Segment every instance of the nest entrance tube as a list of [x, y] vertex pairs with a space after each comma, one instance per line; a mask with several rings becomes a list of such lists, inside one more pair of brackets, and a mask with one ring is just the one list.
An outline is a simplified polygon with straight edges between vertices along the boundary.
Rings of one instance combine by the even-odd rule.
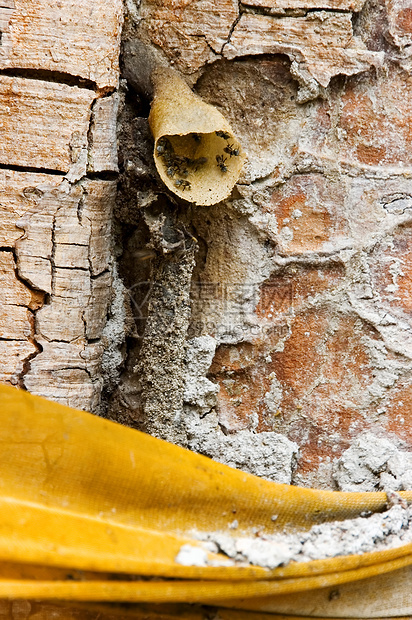
[[154, 99], [149, 117], [149, 123], [155, 140], [154, 149], [154, 160], [161, 179], [170, 190], [180, 197], [195, 204], [207, 206], [215, 204], [228, 197], [239, 177], [246, 156], [225, 117], [214, 107], [202, 101], [174, 71], [158, 68], [153, 75], [154, 89]]

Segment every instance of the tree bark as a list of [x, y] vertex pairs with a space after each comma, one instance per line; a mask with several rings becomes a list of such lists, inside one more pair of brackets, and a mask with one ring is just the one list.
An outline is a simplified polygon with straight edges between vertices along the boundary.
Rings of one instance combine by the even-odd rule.
[[1, 348], [0, 379], [71, 406], [99, 411], [103, 381], [104, 332], [112, 296], [111, 220], [116, 191], [117, 155], [116, 140], [118, 65], [122, 12], [121, 1], [104, 0], [88, 5], [71, 1], [20, 0], [4, 3], [1, 9], [2, 37], [0, 52], [0, 86], [2, 138], [0, 148], [2, 197], [0, 214], [2, 295], [0, 319]]
[[[138, 72], [133, 76], [132, 40], [138, 39], [154, 51], [158, 62], [173, 65], [203, 99], [224, 113], [249, 158], [231, 198], [211, 207], [190, 207], [179, 201], [179, 210], [199, 244], [192, 284], [192, 316], [186, 344], [188, 360], [200, 368], [212, 350], [195, 338], [213, 337], [216, 350], [211, 367], [202, 374], [187, 367], [188, 394], [183, 409], [189, 447], [261, 475], [279, 479], [279, 471], [271, 474], [270, 458], [277, 454], [296, 483], [337, 488], [342, 453], [364, 432], [389, 439], [404, 450], [411, 449], [412, 350], [410, 305], [412, 278], [408, 265], [411, 248], [411, 173], [410, 100], [411, 96], [410, 11], [403, 0], [248, 0], [244, 2], [166, 2], [143, 0], [138, 9], [133, 2], [124, 33], [126, 74], [140, 93]], [[139, 425], [137, 388], [127, 368], [111, 414]], [[149, 183], [150, 170], [141, 182], [137, 203], [143, 211], [155, 207], [163, 190]], [[130, 136], [123, 132], [121, 158], [131, 155]], [[122, 204], [128, 203], [128, 182], [121, 176]], [[211, 403], [210, 381], [220, 387], [215, 403]], [[380, 474], [376, 469], [369, 491], [380, 487]], [[145, 117], [143, 99], [133, 113]], [[132, 235], [127, 243], [139, 248], [140, 239]], [[299, 450], [298, 468], [292, 472], [297, 446]], [[208, 392], [209, 409], [199, 403]], [[380, 471], [392, 471], [385, 458]], [[173, 429], [168, 428], [167, 439], [173, 439]]]
[[[3, 288], [0, 318], [0, 379], [63, 403], [97, 412], [274, 480], [334, 488], [341, 456], [362, 432], [390, 439], [398, 449], [411, 450], [412, 349], [411, 328], [412, 273], [410, 269], [412, 194], [411, 141], [411, 21], [407, 0], [300, 0], [194, 1], [126, 0], [122, 68], [127, 79], [119, 83], [120, 33], [123, 9], [120, 0], [99, 0], [90, 6], [70, 0], [5, 0], [0, 10], [2, 37], [0, 49], [1, 145], [0, 266]], [[195, 207], [163, 186], [153, 164], [153, 143], [147, 121], [150, 105], [149, 62], [175, 68], [199, 96], [223, 112], [249, 158], [229, 199], [209, 207]], [[382, 470], [396, 478], [386, 460], [370, 484], [378, 489]], [[119, 138], [119, 166], [116, 154], [116, 130]]]

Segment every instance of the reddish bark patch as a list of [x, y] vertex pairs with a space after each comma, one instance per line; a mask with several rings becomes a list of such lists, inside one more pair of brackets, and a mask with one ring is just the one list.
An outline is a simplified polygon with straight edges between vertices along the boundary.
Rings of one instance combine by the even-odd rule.
[[[340, 88], [332, 89], [329, 102], [320, 102], [310, 122], [311, 136], [306, 147], [304, 138], [301, 147], [303, 151], [308, 147], [319, 156], [338, 161], [343, 161], [351, 165], [390, 166], [408, 167], [410, 163], [410, 154], [412, 139], [412, 112], [409, 104], [412, 94], [412, 76], [391, 65], [387, 78], [379, 81], [373, 73], [347, 78], [343, 92]], [[330, 114], [331, 124], [329, 130], [323, 120], [319, 125], [319, 119], [324, 119], [326, 114]]]
[[377, 143], [385, 126], [385, 116], [380, 109], [377, 110], [370, 96], [355, 89], [348, 88], [342, 98], [343, 106], [340, 118], [339, 128], [344, 134], [345, 139], [343, 148], [348, 147], [355, 153], [358, 161], [365, 164], [374, 165], [378, 165], [384, 160], [386, 153], [386, 147]]
[[404, 8], [398, 12], [397, 17], [397, 26], [398, 30], [402, 30], [405, 33], [410, 35], [412, 31], [412, 8]]
[[357, 147], [356, 152], [358, 160], [362, 163], [373, 165], [379, 165], [380, 162], [384, 160], [386, 153], [386, 148], [382, 146], [380, 147], [375, 146], [371, 145], [362, 144]]
[[396, 231], [394, 236], [378, 246], [372, 255], [371, 266], [373, 281], [380, 295], [381, 303], [389, 307], [391, 311], [397, 314], [401, 313], [404, 318], [411, 321], [412, 301], [412, 227], [401, 227]]
[[337, 207], [343, 205], [344, 193], [342, 186], [335, 183], [318, 174], [296, 176], [283, 185], [276, 188], [273, 193], [271, 201], [266, 210], [276, 214], [277, 221], [282, 251], [290, 254], [324, 250], [326, 242], [336, 237], [344, 228], [342, 216], [337, 216]]
[[275, 320], [288, 315], [299, 310], [305, 303], [314, 301], [323, 293], [331, 290], [342, 284], [345, 275], [343, 266], [339, 264], [334, 264], [314, 268], [290, 266], [286, 271], [272, 276], [262, 284], [259, 301], [256, 307], [256, 313], [259, 318]]
[[[279, 351], [240, 345], [219, 347], [212, 369], [213, 378], [220, 384], [218, 403], [220, 421], [229, 432], [245, 428], [254, 428], [259, 431], [274, 430], [285, 435], [299, 444], [301, 451], [299, 471], [305, 473], [316, 470], [322, 459], [338, 457], [348, 446], [351, 438], [368, 426], [362, 414], [368, 406], [365, 394], [373, 379], [371, 361], [366, 347], [362, 342], [362, 334], [370, 335], [368, 328], [352, 316], [331, 317], [330, 309], [318, 309], [303, 312], [294, 318], [291, 324], [290, 336], [284, 341], [284, 351]], [[274, 398], [269, 398], [274, 384], [275, 388]], [[277, 385], [281, 391], [276, 392]]]
[[394, 433], [412, 448], [412, 383], [410, 381], [402, 384], [396, 389], [392, 393], [389, 401], [385, 408], [384, 423], [386, 430]]
[[[245, 428], [254, 428], [258, 431], [272, 430], [282, 433], [299, 444], [301, 451], [299, 471], [303, 476], [315, 471], [321, 462], [338, 456], [349, 446], [350, 439], [369, 426], [363, 415], [371, 407], [367, 388], [373, 381], [373, 362], [369, 353], [367, 339], [378, 337], [375, 331], [355, 316], [340, 314], [321, 297], [343, 283], [345, 275], [343, 265], [334, 264], [320, 267], [293, 267], [273, 275], [262, 288], [255, 314], [262, 325], [276, 327], [269, 336], [247, 343], [219, 346], [211, 370], [212, 378], [219, 383], [218, 407], [220, 422], [230, 432]], [[289, 286], [290, 302], [280, 291]], [[285, 328], [281, 331], [282, 320]]]

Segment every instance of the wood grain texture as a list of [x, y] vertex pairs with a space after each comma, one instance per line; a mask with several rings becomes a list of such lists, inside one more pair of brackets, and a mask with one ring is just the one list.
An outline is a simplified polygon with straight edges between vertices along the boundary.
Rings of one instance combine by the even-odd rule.
[[119, 104], [119, 95], [116, 93], [108, 97], [98, 99], [93, 107], [92, 118], [90, 130], [90, 141], [88, 159], [88, 172], [118, 172], [117, 151], [117, 116]]
[[91, 113], [90, 108], [95, 95], [92, 91], [46, 81], [9, 77], [2, 75], [0, 79], [0, 129], [2, 138], [0, 142], [0, 164], [14, 166], [34, 167], [67, 172], [72, 164], [76, 162], [80, 154], [77, 144], [79, 136], [87, 135]]
[[155, 45], [159, 45], [169, 58], [183, 71], [189, 73], [196, 71], [203, 65], [216, 58], [227, 41], [234, 23], [238, 16], [238, 4], [236, 0], [197, 0], [189, 3], [185, 0], [143, 0], [141, 7], [141, 13], [143, 20], [141, 26]]
[[3, 295], [0, 301], [0, 378], [52, 399], [90, 410], [98, 406], [102, 384], [100, 365], [102, 348], [99, 343], [106, 322], [111, 296], [111, 219], [117, 183], [87, 179], [87, 173], [117, 173], [116, 131], [118, 95], [112, 91], [118, 86], [120, 37], [123, 15], [122, 0], [99, 0], [89, 3], [72, 0], [0, 0], [0, 69], [8, 70], [9, 75], [0, 75], [0, 178], [0, 247], [8, 250], [0, 253], [0, 283]]
[[64, 183], [41, 196], [35, 209], [24, 216], [19, 222], [26, 234], [15, 244], [20, 274], [28, 281], [49, 293], [48, 302], [36, 312], [35, 337], [41, 348], [22, 379], [25, 387], [34, 393], [74, 406], [93, 410], [98, 405], [102, 383], [99, 365], [103, 348], [99, 343], [106, 323], [108, 309], [111, 299], [111, 215], [116, 193], [116, 181], [84, 180], [69, 187]]
[[73, 304], [72, 299], [64, 297], [62, 298], [54, 297], [51, 304], [48, 304], [42, 307], [37, 314], [36, 321], [36, 328], [39, 335], [51, 341], [58, 340], [70, 342], [80, 338], [84, 338], [84, 330], [85, 328], [83, 319], [84, 309], [77, 303]]
[[[42, 194], [34, 208], [26, 213], [18, 222], [18, 226], [22, 229], [22, 234], [15, 244], [18, 270], [21, 276], [35, 288], [48, 293], [52, 293], [52, 267], [53, 239], [55, 224], [55, 214], [61, 203], [72, 206], [71, 196], [61, 192], [59, 188], [51, 188]], [[59, 206], [59, 196], [61, 201]]]
[[89, 340], [94, 340], [102, 337], [102, 333], [107, 321], [107, 315], [111, 299], [111, 290], [112, 278], [111, 273], [107, 272], [91, 280], [91, 296], [87, 307], [85, 311], [84, 317], [86, 328], [86, 335]]
[[[12, 7], [4, 7], [0, 5], [0, 28], [2, 35], [7, 34], [9, 26], [10, 19], [13, 14], [13, 12]], [[3, 41], [3, 45], [4, 47], [4, 43]]]
[[1, 251], [0, 256], [0, 288], [1, 292], [0, 307], [0, 382], [18, 383], [20, 373], [22, 373], [25, 361], [36, 352], [37, 348], [32, 339], [34, 330], [32, 313], [29, 309], [33, 300], [32, 294], [29, 288], [17, 278], [15, 273], [16, 267], [12, 251]]
[[16, 267], [13, 254], [12, 252], [4, 252], [0, 252], [0, 279], [1, 301], [2, 305], [17, 305], [28, 306], [31, 301], [31, 290], [15, 277], [15, 269]]
[[[75, 0], [15, 0], [15, 9], [10, 17], [7, 33], [7, 47], [0, 47], [0, 68], [18, 68], [44, 70], [58, 72], [86, 79], [96, 83], [98, 88], [112, 88], [118, 86], [118, 62], [122, 21], [122, 0], [97, 0], [93, 2], [79, 2]], [[7, 0], [6, 6], [12, 3]]]
[[83, 409], [87, 407], [91, 410], [96, 409], [99, 403], [102, 384], [98, 371], [103, 347], [95, 345], [87, 345], [86, 340], [71, 343], [42, 341], [42, 354], [36, 356], [31, 362], [30, 372], [24, 375], [24, 385], [30, 392], [73, 407]]
[[294, 62], [296, 75], [304, 84], [306, 80], [305, 71], [322, 86], [326, 87], [334, 75], [340, 74], [351, 75], [366, 70], [373, 64], [380, 65], [383, 58], [381, 53], [368, 51], [361, 41], [353, 37], [351, 17], [351, 13], [343, 13], [320, 11], [315, 11], [304, 17], [286, 17], [278, 18], [264, 15], [244, 14], [235, 27], [229, 43], [224, 47], [224, 56], [229, 59], [248, 55], [284, 53]]
[[33, 211], [38, 203], [44, 191], [60, 184], [63, 178], [60, 174], [55, 176], [39, 173], [23, 172], [11, 170], [6, 170], [2, 169], [0, 172], [0, 247], [13, 247], [15, 243], [23, 234], [22, 229], [17, 226], [17, 222], [25, 213]]
[[22, 306], [18, 305], [0, 303], [0, 339], [5, 340], [20, 340], [27, 341], [32, 334], [31, 324], [30, 321], [32, 317], [28, 309]]
[[96, 276], [108, 269], [109, 264], [111, 260], [111, 235], [112, 215], [113, 207], [116, 196], [117, 187], [115, 182], [110, 182], [86, 180], [83, 184], [85, 192], [85, 196], [83, 208], [83, 217], [89, 221], [90, 227], [89, 256], [91, 275]]
[[9, 54], [11, 50], [11, 42], [9, 30], [9, 26], [10, 20], [14, 12], [14, 3], [11, 2], [11, 0], [3, 0], [0, 6], [0, 25], [1, 39], [0, 54], [5, 55]]
[[29, 359], [31, 355], [35, 354], [36, 350], [36, 346], [27, 340], [21, 341], [8, 340], [2, 341], [0, 339], [0, 358], [2, 361], [0, 368], [0, 382], [5, 383], [10, 383], [17, 385], [19, 381], [19, 376], [23, 371], [25, 361]]
[[365, 0], [244, 0], [243, 3], [248, 6], [252, 6], [275, 9], [297, 9], [301, 8], [308, 9], [329, 9], [343, 11], [360, 11], [365, 3]]

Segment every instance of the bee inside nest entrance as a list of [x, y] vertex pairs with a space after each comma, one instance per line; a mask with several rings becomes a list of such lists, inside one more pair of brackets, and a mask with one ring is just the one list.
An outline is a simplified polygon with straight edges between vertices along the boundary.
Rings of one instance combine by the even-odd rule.
[[233, 134], [224, 129], [208, 133], [199, 133], [193, 132], [182, 135], [162, 135], [155, 141], [154, 156], [157, 169], [163, 181], [167, 187], [180, 197], [190, 202], [200, 205], [210, 205], [215, 204], [229, 195], [238, 178], [245, 159], [245, 155]]

